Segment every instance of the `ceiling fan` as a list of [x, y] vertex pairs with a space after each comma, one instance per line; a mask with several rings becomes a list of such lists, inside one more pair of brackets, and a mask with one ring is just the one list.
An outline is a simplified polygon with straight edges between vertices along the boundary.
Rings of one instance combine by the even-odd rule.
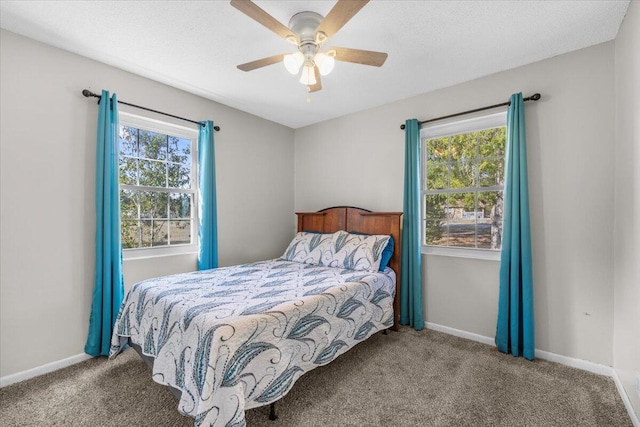
[[348, 62], [379, 67], [383, 65], [387, 57], [387, 53], [338, 47], [331, 47], [322, 51], [324, 44], [370, 1], [368, 0], [338, 0], [326, 17], [314, 12], [306, 11], [295, 14], [290, 20], [289, 27], [285, 26], [250, 0], [231, 0], [231, 5], [297, 47], [297, 52], [290, 54], [280, 54], [239, 65], [237, 68], [243, 71], [249, 71], [277, 63], [282, 62], [290, 73], [296, 75], [302, 67], [300, 82], [307, 87], [308, 92], [315, 92], [322, 89], [320, 76], [329, 74], [332, 70], [336, 61]]

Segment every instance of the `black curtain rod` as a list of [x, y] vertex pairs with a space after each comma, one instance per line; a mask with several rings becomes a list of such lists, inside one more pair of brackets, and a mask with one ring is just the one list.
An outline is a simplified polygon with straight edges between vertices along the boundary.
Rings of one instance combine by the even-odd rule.
[[[421, 125], [428, 123], [445, 119], [473, 113], [503, 106], [510, 106], [510, 101], [505, 102], [475, 109], [457, 113], [449, 115], [418, 122], [420, 126]], [[540, 100], [541, 96], [538, 92], [528, 97], [523, 98], [523, 101], [535, 101]], [[400, 129], [404, 130], [406, 126], [403, 123], [400, 127]]]
[[[167, 116], [185, 121], [203, 126], [205, 126], [205, 122], [196, 121], [167, 113], [152, 109], [133, 104], [118, 100], [118, 103], [130, 106], [144, 110]], [[86, 97], [90, 97], [101, 98], [101, 95], [96, 94], [86, 89], [81, 92]], [[220, 126], [214, 126], [214, 131], [220, 131]]]

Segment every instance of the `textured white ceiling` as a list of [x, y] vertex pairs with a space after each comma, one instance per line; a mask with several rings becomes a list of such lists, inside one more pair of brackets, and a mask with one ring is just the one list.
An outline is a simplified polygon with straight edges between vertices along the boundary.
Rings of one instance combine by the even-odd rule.
[[[326, 44], [386, 52], [390, 55], [382, 68], [338, 62], [330, 75], [323, 78], [323, 91], [311, 95], [311, 103], [307, 102], [306, 88], [280, 64], [245, 73], [237, 69], [236, 65], [276, 54], [294, 51], [291, 45], [229, 5], [229, 1], [0, 1], [0, 26], [8, 30], [170, 85], [279, 123], [296, 128], [387, 103], [614, 39], [630, 0], [585, 1], [371, 1]], [[307, 9], [326, 15], [335, 1], [255, 1], [259, 6], [286, 25], [293, 14]]]

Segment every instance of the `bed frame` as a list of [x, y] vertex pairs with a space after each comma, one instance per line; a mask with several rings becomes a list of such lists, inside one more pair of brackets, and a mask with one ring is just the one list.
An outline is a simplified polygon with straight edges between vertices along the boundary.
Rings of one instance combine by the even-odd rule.
[[300, 212], [296, 213], [298, 221], [297, 231], [311, 231], [331, 233], [341, 230], [371, 234], [380, 234], [391, 235], [394, 240], [394, 252], [388, 266], [393, 269], [396, 274], [396, 291], [393, 305], [394, 309], [394, 323], [391, 329], [397, 332], [399, 325], [399, 314], [400, 282], [401, 270], [400, 266], [402, 242], [401, 240], [402, 212], [372, 212], [368, 210], [354, 207], [340, 206], [323, 209], [317, 212]]

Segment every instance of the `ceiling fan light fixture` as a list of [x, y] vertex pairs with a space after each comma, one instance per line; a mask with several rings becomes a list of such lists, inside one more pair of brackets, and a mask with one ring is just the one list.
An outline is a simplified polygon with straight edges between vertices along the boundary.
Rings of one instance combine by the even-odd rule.
[[318, 68], [321, 75], [324, 76], [328, 75], [333, 69], [335, 65], [335, 60], [333, 56], [328, 55], [320, 52], [315, 55], [314, 60], [315, 63]]
[[301, 75], [300, 81], [303, 85], [310, 86], [315, 85], [317, 82], [315, 77], [314, 66], [313, 64], [305, 64]]
[[283, 61], [285, 67], [290, 74], [296, 75], [299, 71], [304, 61], [304, 55], [299, 51], [293, 54], [285, 55]]

